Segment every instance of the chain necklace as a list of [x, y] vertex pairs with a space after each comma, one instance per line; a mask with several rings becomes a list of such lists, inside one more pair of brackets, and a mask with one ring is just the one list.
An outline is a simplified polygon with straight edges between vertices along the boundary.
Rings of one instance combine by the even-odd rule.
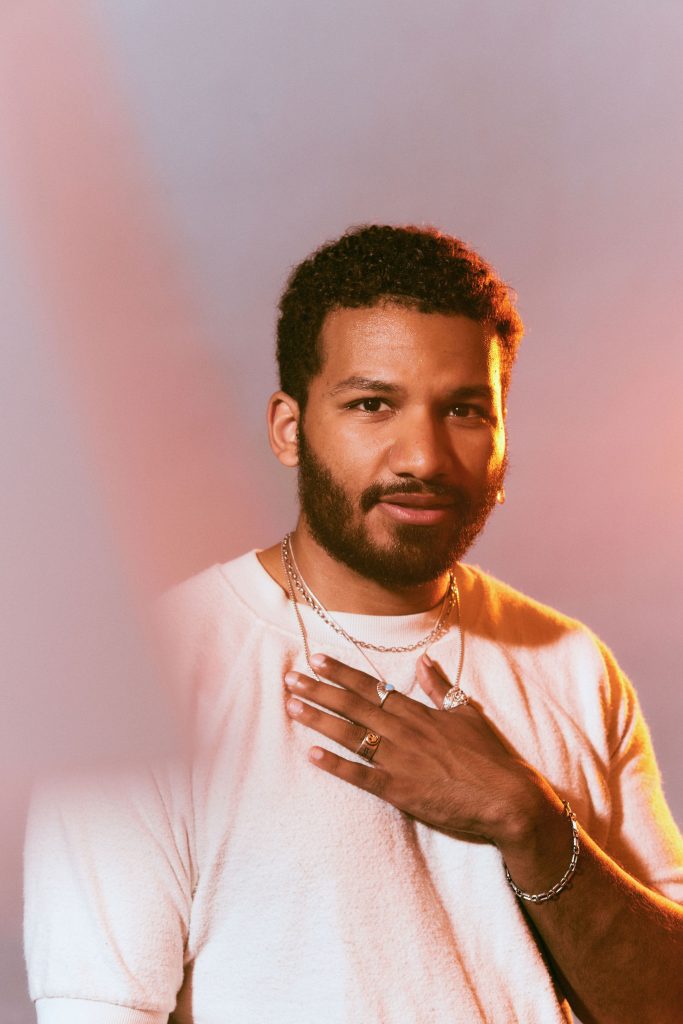
[[338, 634], [358, 648], [371, 650], [381, 653], [403, 653], [412, 651], [424, 646], [429, 646], [442, 636], [448, 630], [448, 621], [454, 606], [456, 605], [459, 619], [459, 594], [455, 574], [449, 569], [449, 584], [442, 600], [442, 607], [436, 624], [426, 636], [407, 646], [385, 646], [363, 641], [352, 636], [335, 620], [303, 579], [295, 559], [291, 539], [291, 532], [283, 538], [281, 546], [281, 556], [288, 582], [294, 585], [309, 606], [324, 622]]
[[[429, 644], [446, 632], [448, 618], [454, 606], [457, 608], [459, 628], [460, 616], [459, 594], [454, 573], [449, 572], [449, 585], [437, 626], [426, 637], [414, 644], [402, 647], [374, 645], [357, 640], [337, 623], [309, 588], [298, 571], [291, 544], [291, 534], [287, 534], [283, 539], [281, 546], [281, 556], [288, 587], [289, 596], [294, 609], [304, 649], [305, 658], [310, 671], [318, 681], [323, 682], [311, 662], [311, 654], [305, 627], [296, 596], [295, 587], [326, 624], [355, 647], [369, 665], [378, 680], [378, 693], [380, 685], [393, 689], [372, 661], [363, 648], [375, 650], [379, 652], [398, 653], [408, 652]], [[459, 681], [462, 669], [464, 650], [462, 635], [459, 633], [459, 652], [457, 676]]]

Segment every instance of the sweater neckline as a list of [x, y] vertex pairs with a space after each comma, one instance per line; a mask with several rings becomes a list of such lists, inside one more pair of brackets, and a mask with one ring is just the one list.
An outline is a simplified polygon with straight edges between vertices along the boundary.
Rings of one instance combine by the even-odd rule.
[[[253, 549], [233, 561], [219, 565], [223, 577], [243, 603], [259, 618], [294, 635], [298, 635], [298, 628], [290, 598], [266, 570], [258, 559], [259, 549]], [[343, 628], [357, 639], [387, 646], [406, 646], [424, 637], [435, 624], [440, 609], [438, 605], [430, 610], [404, 615], [372, 615], [351, 613], [330, 609], [330, 613]], [[346, 641], [336, 633], [306, 604], [298, 603], [307, 631], [312, 641], [348, 645]], [[456, 614], [452, 611], [450, 619], [451, 628], [457, 622]], [[459, 564], [454, 571], [460, 583]]]

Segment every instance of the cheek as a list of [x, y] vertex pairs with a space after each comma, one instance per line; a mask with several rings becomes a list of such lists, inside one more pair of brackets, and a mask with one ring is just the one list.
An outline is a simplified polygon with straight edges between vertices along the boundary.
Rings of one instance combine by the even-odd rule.
[[377, 464], [372, 458], [370, 452], [354, 452], [345, 454], [337, 463], [337, 478], [343, 485], [346, 491], [351, 495], [357, 496], [371, 484], [377, 481], [380, 475], [378, 471]]
[[498, 439], [489, 434], [489, 437], [481, 437], [478, 441], [471, 444], [466, 453], [461, 450], [458, 454], [458, 462], [462, 476], [461, 482], [470, 485], [474, 491], [478, 491], [489, 486], [491, 480], [498, 477], [505, 462], [505, 443], [501, 444]]
[[454, 454], [457, 464], [464, 469], [473, 478], [484, 478], [497, 470], [504, 461], [506, 448], [504, 435], [487, 431], [462, 431], [454, 443]]
[[358, 490], [367, 485], [367, 481], [376, 479], [378, 471], [381, 467], [391, 446], [378, 432], [374, 437], [368, 430], [360, 437], [357, 431], [346, 427], [338, 430], [334, 436], [329, 438], [326, 458], [337, 467], [337, 472], [353, 487]]
[[338, 437], [333, 440], [329, 440], [327, 446], [322, 448], [321, 455], [337, 486], [341, 488], [350, 499], [355, 500], [376, 478], [376, 473], [372, 472], [376, 463], [367, 447], [347, 442], [342, 438]]

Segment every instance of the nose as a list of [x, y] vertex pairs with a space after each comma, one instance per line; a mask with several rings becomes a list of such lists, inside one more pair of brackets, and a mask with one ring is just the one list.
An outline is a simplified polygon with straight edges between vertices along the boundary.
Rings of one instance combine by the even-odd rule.
[[454, 458], [446, 425], [429, 414], [421, 414], [405, 418], [394, 438], [389, 454], [389, 469], [395, 475], [401, 477], [409, 476], [422, 480], [430, 480], [450, 475]]

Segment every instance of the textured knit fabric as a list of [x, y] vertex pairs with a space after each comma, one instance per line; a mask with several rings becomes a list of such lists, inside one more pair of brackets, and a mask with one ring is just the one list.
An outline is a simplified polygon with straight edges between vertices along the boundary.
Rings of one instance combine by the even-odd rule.
[[[168, 1017], [178, 1024], [500, 1024], [551, 1024], [572, 1018], [560, 1000], [493, 846], [438, 832], [319, 770], [306, 759], [309, 746], [322, 740], [284, 712], [283, 672], [306, 667], [293, 609], [253, 552], [224, 565], [212, 567], [169, 591], [161, 601], [177, 692], [186, 727], [203, 741], [192, 768], [152, 766], [148, 772], [36, 793], [29, 824], [26, 855], [26, 947], [30, 986], [42, 1024], [157, 1024]], [[473, 567], [459, 566], [464, 654], [461, 682], [513, 748], [547, 777], [597, 843], [638, 879], [673, 899], [683, 899], [683, 844], [665, 804], [647, 732], [633, 690], [604, 646], [582, 625], [532, 601]], [[428, 631], [434, 614], [382, 617], [334, 613], [351, 634], [383, 644], [408, 644]], [[303, 607], [311, 647], [367, 671], [359, 652]], [[428, 701], [415, 682], [416, 653], [370, 655], [381, 673], [417, 700]], [[452, 680], [460, 658], [456, 624], [429, 652]], [[327, 740], [322, 744], [353, 757]]]

